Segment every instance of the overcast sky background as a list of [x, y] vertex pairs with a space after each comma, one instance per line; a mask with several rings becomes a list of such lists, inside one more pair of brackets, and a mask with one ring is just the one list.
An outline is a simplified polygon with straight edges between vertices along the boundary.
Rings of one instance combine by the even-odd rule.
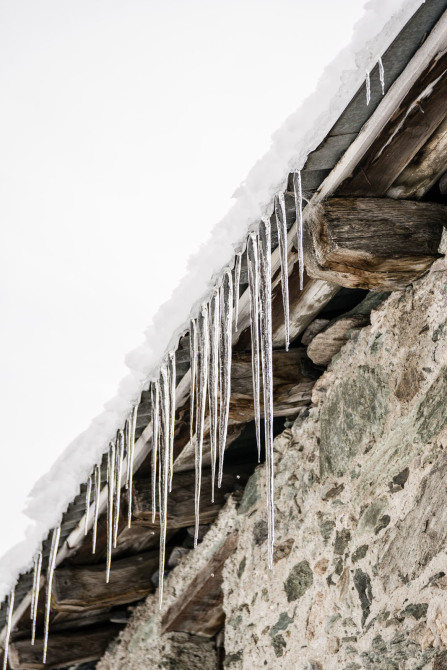
[[257, 159], [268, 149], [271, 134], [313, 89], [322, 71], [350, 39], [353, 26], [363, 13], [364, 0], [181, 0], [2, 0], [0, 7], [0, 310], [0, 402], [1, 420], [0, 555], [21, 539], [29, 520], [20, 512], [32, 486], [65, 448], [115, 394], [119, 382], [126, 374], [124, 355], [140, 343], [144, 329], [185, 273], [188, 257], [204, 242], [211, 228], [229, 210], [232, 194]]

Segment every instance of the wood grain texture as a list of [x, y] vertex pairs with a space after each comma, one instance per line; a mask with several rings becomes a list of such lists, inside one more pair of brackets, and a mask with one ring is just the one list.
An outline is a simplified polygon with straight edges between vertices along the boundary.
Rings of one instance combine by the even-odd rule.
[[47, 661], [45, 665], [42, 663], [43, 639], [35, 639], [35, 645], [31, 646], [29, 639], [17, 641], [10, 645], [9, 663], [12, 670], [49, 670], [94, 661], [100, 658], [119, 629], [115, 626], [113, 627], [90, 630], [72, 631], [62, 634], [50, 634], [48, 644]]
[[[296, 414], [296, 408], [310, 404], [311, 394], [316, 377], [312, 372], [312, 366], [303, 347], [289, 350], [273, 350], [273, 388], [274, 416], [285, 416]], [[228, 430], [226, 448], [238, 438], [246, 424], [254, 419], [253, 391], [252, 376], [251, 351], [233, 351], [231, 389]], [[189, 442], [189, 422], [185, 422], [183, 440], [186, 436], [186, 442], [182, 444], [182, 448], [175, 460], [175, 471], [194, 469], [194, 443]], [[205, 423], [203, 450], [203, 463], [208, 466], [210, 462], [210, 448], [209, 421], [207, 416]], [[318, 282], [319, 286], [324, 283]]]
[[171, 631], [179, 631], [207, 637], [213, 637], [223, 625], [225, 617], [222, 605], [223, 601], [222, 586], [222, 571], [226, 560], [233, 552], [237, 545], [238, 535], [235, 531], [226, 537], [210, 559], [181, 594], [179, 598], [165, 613], [162, 620], [162, 634]]
[[369, 317], [362, 315], [355, 315], [348, 317], [339, 319], [322, 332], [318, 333], [312, 340], [308, 346], [307, 351], [309, 358], [317, 365], [321, 365], [326, 366], [341, 349], [348, 340], [348, 333], [354, 329], [358, 329], [363, 327], [369, 323]]
[[[200, 524], [208, 524], [215, 520], [229, 493], [245, 484], [253, 469], [253, 464], [230, 464], [225, 467], [221, 489], [217, 488], [217, 480], [215, 487], [215, 502], [211, 504], [211, 486], [212, 482], [211, 469], [207, 468], [202, 471], [200, 513]], [[168, 495], [167, 520], [168, 529], [181, 528], [193, 526], [195, 522], [195, 507], [194, 500], [195, 478], [194, 472], [192, 470], [185, 472], [178, 472], [174, 473], [172, 492]], [[160, 527], [158, 508], [157, 510], [154, 525], [152, 521], [152, 505], [151, 488], [149, 478], [135, 481], [133, 496], [133, 523], [156, 529]]]
[[337, 191], [337, 195], [352, 196], [384, 196], [395, 180], [430, 137], [446, 116], [447, 96], [447, 52], [431, 60], [431, 61], [404, 98], [383, 130], [376, 138], [363, 158], [357, 164], [351, 176], [343, 182]]
[[444, 119], [425, 145], [421, 149], [393, 183], [387, 194], [388, 197], [400, 199], [421, 199], [437, 181], [447, 168], [447, 119]]
[[442, 205], [409, 201], [400, 201], [389, 198], [334, 198], [314, 207], [309, 216], [304, 237], [305, 256], [307, 271], [312, 276], [334, 282], [344, 287], [388, 291], [402, 289], [426, 272], [439, 255], [438, 250], [444, 224], [447, 223], [447, 208]]
[[98, 609], [105, 606], [113, 606], [138, 600], [145, 597], [154, 590], [151, 577], [158, 567], [158, 551], [153, 551], [128, 558], [112, 561], [112, 566], [109, 585], [105, 583], [104, 573], [105, 565], [97, 565], [85, 567], [73, 567], [57, 568], [54, 576], [52, 609], [59, 611], [72, 612]]
[[[279, 350], [273, 351], [273, 382], [274, 416], [285, 416], [296, 413], [296, 408], [309, 403], [311, 398], [311, 392], [315, 379], [306, 366], [307, 355], [305, 348], [301, 347], [287, 351]], [[232, 363], [231, 394], [229, 416], [231, 421], [236, 423], [247, 422], [254, 419], [252, 370], [251, 352], [234, 352]], [[263, 417], [263, 409], [261, 404], [261, 414]]]

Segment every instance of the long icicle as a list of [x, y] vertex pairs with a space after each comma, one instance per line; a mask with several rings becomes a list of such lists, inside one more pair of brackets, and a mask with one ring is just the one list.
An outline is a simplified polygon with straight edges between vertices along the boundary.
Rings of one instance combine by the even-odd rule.
[[101, 484], [101, 469], [99, 464], [96, 464], [94, 471], [94, 518], [92, 538], [92, 554], [96, 554], [97, 533], [99, 513], [100, 498]]
[[126, 458], [126, 477], [124, 486], [127, 491], [129, 487], [130, 469], [130, 423], [129, 419], [126, 419], [124, 425], [123, 431], [124, 439], [124, 443], [123, 448], [124, 450], [124, 454]]
[[204, 431], [205, 413], [207, 393], [208, 369], [209, 350], [208, 333], [209, 328], [208, 317], [208, 304], [202, 306], [197, 322], [198, 330], [198, 357], [197, 380], [197, 419], [196, 423], [197, 427], [195, 441], [195, 520], [194, 547], [197, 547], [199, 528], [199, 518], [202, 464], [203, 436]]
[[107, 517], [107, 552], [106, 575], [106, 583], [109, 583], [111, 566], [112, 547], [113, 537], [113, 520], [114, 498], [115, 472], [115, 445], [112, 441], [109, 446], [107, 476], [108, 494]]
[[219, 372], [220, 366], [219, 361], [220, 345], [220, 320], [219, 297], [219, 292], [217, 289], [211, 298], [209, 308], [209, 349], [210, 353], [209, 368], [209, 378], [208, 382], [209, 396], [210, 430], [211, 470], [212, 479], [211, 488], [211, 502], [214, 503], [216, 465], [217, 455], [218, 431], [218, 409], [219, 387]]
[[158, 380], [151, 384], [151, 405], [152, 427], [152, 442], [151, 465], [152, 497], [152, 523], [155, 523], [156, 511], [156, 507], [157, 471], [157, 461], [159, 450], [159, 414], [160, 410], [159, 405], [159, 384]]
[[160, 444], [159, 485], [159, 492], [160, 502], [159, 506], [160, 520], [160, 545], [159, 568], [159, 607], [162, 608], [164, 579], [166, 544], [167, 516], [167, 505], [169, 481], [169, 449], [170, 433], [169, 410], [169, 377], [167, 365], [163, 363], [160, 376], [160, 407], [161, 411], [160, 432], [161, 439]]
[[370, 72], [366, 70], [365, 86], [366, 84], [366, 103], [367, 107], [370, 103], [371, 97], [371, 91]]
[[88, 481], [86, 491], [86, 496], [85, 505], [86, 509], [85, 514], [85, 518], [84, 535], [86, 536], [88, 532], [88, 528], [90, 516], [90, 506], [92, 486], [92, 478], [90, 474]]
[[271, 302], [271, 243], [270, 222], [266, 219], [262, 219], [259, 232], [260, 252], [260, 310], [261, 332], [261, 354], [263, 378], [264, 412], [265, 439], [267, 485], [268, 544], [268, 565], [271, 570], [273, 565], [274, 519], [274, 486], [273, 453], [273, 377], [272, 354], [272, 325]]
[[296, 213], [297, 241], [299, 272], [299, 278], [300, 290], [303, 290], [304, 278], [304, 263], [303, 240], [303, 212], [302, 203], [303, 199], [302, 194], [302, 190], [301, 171], [299, 170], [293, 173], [293, 183], [295, 203]]
[[169, 407], [170, 405], [169, 414], [169, 492], [172, 492], [173, 471], [174, 461], [174, 446], [175, 424], [175, 407], [176, 385], [176, 362], [175, 351], [168, 353], [169, 392]]
[[31, 645], [34, 645], [35, 641], [37, 614], [38, 605], [40, 588], [41, 570], [42, 564], [42, 552], [38, 552], [34, 558], [34, 573], [33, 588], [31, 608], [32, 631], [31, 638]]
[[378, 60], [379, 71], [379, 75], [381, 87], [382, 95], [386, 94], [385, 93], [385, 75], [383, 63], [381, 56]]
[[43, 655], [43, 663], [46, 663], [49, 629], [49, 625], [51, 606], [52, 585], [58, 549], [61, 530], [59, 526], [53, 530], [51, 547], [47, 572], [46, 595], [44, 630]]
[[120, 428], [117, 433], [116, 441], [115, 464], [114, 506], [113, 541], [113, 547], [117, 548], [117, 541], [119, 525], [120, 515], [121, 485], [122, 473], [124, 454], [124, 437], [123, 432]]
[[220, 406], [219, 429], [219, 460], [218, 487], [221, 487], [223, 472], [224, 453], [225, 449], [228, 425], [230, 396], [231, 392], [231, 373], [232, 351], [232, 324], [233, 290], [232, 275], [230, 270], [226, 270], [224, 274], [220, 290], [221, 344], [221, 385]]
[[247, 252], [250, 305], [251, 337], [252, 359], [253, 396], [257, 447], [258, 453], [258, 462], [260, 462], [261, 454], [261, 434], [260, 430], [261, 420], [260, 397], [260, 351], [259, 328], [259, 259], [257, 235], [251, 232], [248, 237]]
[[239, 304], [240, 280], [241, 273], [241, 269], [242, 251], [236, 255], [235, 268], [234, 294], [234, 328], [235, 332], [238, 332], [238, 326]]
[[128, 528], [131, 528], [132, 512], [133, 477], [135, 446], [135, 437], [138, 406], [138, 402], [133, 408], [128, 423], [128, 434], [127, 443], [128, 451], [127, 458], [128, 464], [127, 477], [128, 499]]
[[3, 665], [3, 670], [6, 670], [8, 662], [9, 649], [9, 645], [12, 626], [12, 618], [14, 605], [15, 595], [15, 587], [10, 592], [8, 604], [7, 617], [7, 624], [6, 631], [4, 652]]
[[288, 276], [288, 258], [287, 227], [285, 201], [284, 192], [279, 192], [275, 198], [275, 216], [277, 228], [280, 253], [281, 277], [282, 292], [285, 327], [285, 348], [288, 352], [290, 339], [289, 330], [289, 299]]
[[191, 376], [190, 381], [190, 442], [192, 445], [193, 438], [195, 431], [194, 423], [195, 409], [196, 379], [197, 357], [197, 326], [196, 322], [193, 318], [190, 323], [190, 372]]

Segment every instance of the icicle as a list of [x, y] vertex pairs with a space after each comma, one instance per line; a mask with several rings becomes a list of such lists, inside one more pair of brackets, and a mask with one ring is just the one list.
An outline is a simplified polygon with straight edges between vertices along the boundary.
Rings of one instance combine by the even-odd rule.
[[209, 308], [209, 349], [210, 353], [208, 386], [209, 392], [210, 434], [212, 487], [211, 494], [211, 502], [214, 503], [214, 495], [218, 434], [218, 408], [219, 386], [219, 372], [220, 368], [219, 357], [220, 350], [219, 346], [220, 342], [220, 320], [219, 297], [219, 292], [217, 289], [211, 298]]
[[382, 95], [386, 94], [385, 93], [385, 76], [383, 63], [381, 57], [379, 57], [378, 61], [379, 71], [379, 75], [381, 87]]
[[300, 290], [303, 290], [304, 276], [304, 263], [303, 240], [303, 231], [302, 192], [301, 172], [299, 170], [293, 173], [293, 182], [295, 202], [298, 250], [299, 276]]
[[152, 443], [151, 466], [152, 488], [152, 523], [155, 523], [156, 509], [156, 497], [157, 475], [157, 460], [159, 448], [159, 414], [160, 410], [159, 403], [159, 381], [154, 381], [151, 386], [151, 404], [152, 426]]
[[197, 547], [199, 527], [199, 517], [201, 482], [203, 438], [207, 390], [209, 349], [208, 334], [209, 327], [208, 318], [208, 304], [202, 306], [197, 323], [198, 336], [197, 397], [197, 411], [195, 447], [195, 520], [194, 547]]
[[290, 339], [289, 330], [289, 300], [288, 277], [288, 257], [287, 228], [286, 213], [284, 193], [280, 191], [275, 198], [275, 215], [277, 228], [280, 253], [282, 294], [285, 324], [285, 348], [288, 352]]
[[366, 104], [368, 105], [370, 104], [371, 94], [370, 74], [369, 71], [366, 71]]
[[248, 274], [249, 284], [250, 306], [251, 336], [252, 359], [253, 394], [256, 436], [258, 455], [258, 462], [260, 462], [261, 452], [261, 445], [260, 426], [261, 420], [260, 397], [260, 358], [259, 353], [260, 349], [259, 332], [259, 266], [258, 243], [256, 233], [250, 233], [247, 246]]
[[260, 226], [259, 238], [260, 246], [260, 307], [261, 339], [261, 354], [263, 378], [264, 413], [267, 483], [268, 544], [268, 562], [270, 570], [273, 565], [274, 518], [273, 487], [274, 483], [273, 476], [273, 380], [272, 357], [272, 326], [271, 303], [271, 244], [270, 223], [267, 219], [263, 219]]
[[114, 498], [115, 472], [115, 444], [111, 442], [109, 446], [107, 476], [108, 492], [107, 521], [107, 553], [106, 576], [106, 583], [109, 583], [110, 577], [113, 533], [113, 520]]
[[88, 532], [88, 528], [90, 513], [90, 504], [92, 485], [92, 478], [93, 477], [89, 476], [86, 491], [86, 496], [85, 505], [86, 509], [85, 516], [85, 520], [84, 535], [86, 536]]
[[128, 528], [131, 528], [132, 508], [133, 477], [134, 464], [135, 442], [136, 421], [137, 419], [138, 404], [133, 407], [128, 423], [127, 444], [127, 477], [128, 499]]
[[167, 515], [167, 503], [169, 482], [170, 430], [169, 410], [170, 402], [169, 375], [167, 366], [164, 364], [161, 369], [160, 382], [160, 407], [161, 411], [160, 434], [160, 447], [159, 452], [160, 456], [159, 467], [159, 489], [160, 539], [159, 581], [159, 606], [162, 607], [164, 578], [166, 543]]
[[236, 333], [238, 330], [238, 325], [239, 303], [240, 281], [241, 269], [242, 252], [236, 255], [235, 268], [234, 298], [234, 329]]
[[10, 592], [8, 604], [7, 617], [7, 622], [5, 640], [4, 654], [3, 665], [3, 670], [6, 670], [8, 662], [9, 649], [9, 645], [12, 626], [12, 618], [14, 605], [15, 593], [15, 587]]
[[40, 585], [41, 572], [42, 560], [42, 552], [38, 552], [34, 558], [34, 575], [31, 608], [32, 631], [31, 640], [31, 645], [34, 645], [35, 641], [36, 626], [38, 603], [39, 599]]
[[92, 553], [95, 554], [96, 550], [97, 535], [97, 531], [99, 514], [100, 494], [101, 484], [101, 472], [100, 465], [96, 464], [94, 471], [94, 501], [95, 505], [94, 512], [94, 519], [92, 539]]
[[227, 433], [231, 387], [232, 336], [232, 318], [233, 296], [233, 287], [231, 271], [227, 270], [224, 274], [222, 284], [220, 288], [220, 323], [221, 351], [221, 385], [220, 406], [219, 429], [219, 460], [218, 487], [220, 488], [222, 482], [224, 455]]
[[197, 326], [196, 321], [192, 318], [190, 325], [190, 372], [191, 376], [190, 385], [190, 442], [192, 443], [195, 430], [194, 429], [194, 417], [195, 413], [194, 409], [195, 405], [195, 395], [196, 391], [195, 387], [196, 383], [197, 355]]
[[175, 424], [175, 406], [176, 384], [176, 365], [175, 352], [170, 352], [168, 356], [169, 391], [169, 492], [172, 492], [173, 469], [174, 461], [174, 446]]
[[115, 510], [114, 508], [113, 539], [113, 547], [116, 548], [118, 535], [120, 512], [121, 485], [123, 461], [124, 457], [124, 438], [123, 431], [120, 429], [117, 433], [116, 441], [115, 462], [115, 473], [114, 502]]
[[126, 458], [126, 477], [124, 486], [127, 491], [129, 489], [130, 467], [130, 437], [129, 433], [130, 429], [130, 423], [128, 419], [126, 419], [124, 424], [123, 435], [124, 435], [123, 452]]
[[46, 597], [45, 612], [44, 631], [43, 654], [43, 663], [46, 663], [49, 630], [49, 626], [51, 603], [52, 585], [58, 549], [61, 530], [59, 526], [53, 530], [51, 547], [47, 572]]

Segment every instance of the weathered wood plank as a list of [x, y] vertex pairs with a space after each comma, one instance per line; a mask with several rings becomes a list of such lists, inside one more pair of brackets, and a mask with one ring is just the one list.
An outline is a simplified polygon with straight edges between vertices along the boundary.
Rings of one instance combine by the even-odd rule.
[[145, 597], [154, 591], [151, 577], [158, 567], [158, 551], [153, 551], [129, 558], [113, 561], [109, 584], [105, 584], [104, 573], [104, 565], [82, 566], [59, 568], [55, 571], [53, 587], [53, 598], [52, 607], [55, 611], [68, 612], [95, 610], [105, 606], [114, 606], [131, 602]]
[[222, 571], [225, 562], [237, 546], [238, 534], [234, 532], [229, 535], [207, 563], [182, 593], [179, 598], [165, 613], [162, 620], [162, 634], [171, 631], [180, 631], [212, 638], [222, 626], [225, 618], [222, 605], [223, 598], [222, 593]]
[[[334, 283], [310, 278], [306, 274], [302, 292], [299, 287], [298, 268], [298, 263], [294, 262], [289, 279], [289, 328], [291, 341], [297, 338], [310, 324], [318, 314], [338, 292], [340, 287]], [[284, 344], [285, 331], [282, 298], [278, 287], [272, 306], [273, 334], [272, 340], [274, 348]]]
[[356, 165], [353, 175], [344, 182], [337, 191], [338, 195], [353, 196], [383, 196], [388, 190], [396, 179], [444, 119], [447, 102], [447, 54], [444, 53], [431, 61], [409, 91], [393, 115], [390, 121], [374, 141], [362, 160]]
[[[297, 408], [309, 404], [311, 400], [311, 393], [316, 377], [312, 372], [312, 365], [308, 359], [304, 348], [296, 348], [289, 351], [279, 350], [273, 350], [273, 384], [274, 416], [285, 416], [296, 414]], [[226, 448], [239, 437], [245, 424], [254, 419], [251, 352], [233, 351], [232, 374], [228, 432], [226, 444]], [[194, 445], [189, 440], [189, 425], [185, 424], [185, 429], [188, 433], [187, 440], [175, 461], [175, 471], [184, 470], [194, 469]], [[203, 451], [203, 461], [205, 465], [210, 463], [209, 421], [207, 417], [205, 424]], [[282, 314], [282, 323], [284, 318]]]
[[[253, 469], [251, 464], [232, 464], [225, 468], [221, 489], [217, 488], [217, 480], [215, 487], [215, 502], [211, 504], [211, 488], [212, 482], [211, 469], [207, 468], [202, 471], [200, 514], [200, 523], [208, 524], [214, 521], [225, 502], [227, 494], [246, 482]], [[195, 520], [195, 504], [194, 499], [195, 479], [193, 470], [185, 472], [174, 472], [173, 489], [168, 497], [167, 518], [167, 524], [170, 529], [194, 526]], [[149, 479], [135, 480], [133, 494], [133, 523], [156, 529], [160, 527], [158, 508], [155, 517], [155, 523], [152, 523], [152, 508], [151, 487]]]
[[341, 349], [348, 340], [348, 332], [352, 330], [361, 328], [369, 323], [369, 317], [364, 315], [355, 315], [348, 317], [339, 319], [332, 324], [326, 329], [315, 336], [308, 346], [307, 351], [309, 358], [317, 365], [321, 365], [326, 366]]
[[[285, 416], [296, 413], [296, 408], [310, 402], [312, 388], [315, 381], [315, 375], [312, 375], [306, 365], [307, 354], [305, 348], [300, 347], [289, 351], [279, 350], [273, 351], [273, 384], [274, 412], [275, 416]], [[229, 416], [231, 422], [239, 423], [254, 420], [253, 397], [252, 366], [251, 352], [234, 352], [232, 362], [231, 392]]]
[[47, 660], [46, 664], [42, 664], [43, 639], [35, 639], [35, 645], [31, 646], [29, 639], [17, 641], [10, 645], [9, 662], [12, 670], [49, 670], [94, 661], [101, 658], [110, 642], [120, 629], [115, 626], [111, 627], [91, 630], [73, 631], [61, 634], [50, 634], [48, 643]]
[[443, 224], [447, 223], [447, 208], [443, 205], [379, 198], [333, 198], [314, 207], [309, 215], [304, 237], [305, 259], [308, 273], [314, 277], [328, 280], [349, 288], [362, 288], [387, 291], [401, 289], [425, 273], [438, 256], [438, 249], [443, 229]]
[[445, 119], [436, 130], [429, 140], [416, 155], [394, 182], [388, 191], [387, 196], [399, 199], [421, 199], [445, 171], [447, 167], [447, 119]]

